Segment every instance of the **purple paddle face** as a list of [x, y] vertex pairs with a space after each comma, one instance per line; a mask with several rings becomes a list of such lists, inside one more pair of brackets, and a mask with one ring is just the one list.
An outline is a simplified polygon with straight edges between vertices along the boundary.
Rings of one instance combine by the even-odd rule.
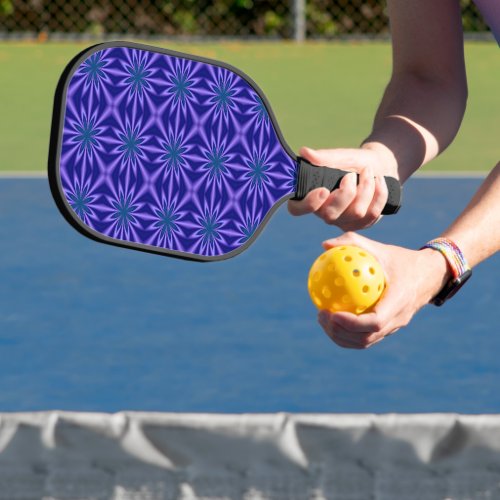
[[215, 260], [231, 256], [246, 248], [277, 206], [295, 193], [297, 163], [282, 141], [276, 126], [258, 92], [240, 75], [225, 67], [138, 46], [113, 46], [106, 44], [90, 51], [71, 73], [63, 94], [56, 164], [59, 193], [69, 214], [82, 228], [103, 241], [202, 260]]

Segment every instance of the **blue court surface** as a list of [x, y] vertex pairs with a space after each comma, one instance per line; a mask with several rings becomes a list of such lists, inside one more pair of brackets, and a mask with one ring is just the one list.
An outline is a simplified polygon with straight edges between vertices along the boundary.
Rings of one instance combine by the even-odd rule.
[[[350, 351], [335, 346], [316, 323], [316, 311], [307, 294], [306, 283], [309, 267], [322, 250], [319, 242], [340, 232], [313, 216], [293, 218], [283, 205], [255, 243], [239, 257], [216, 263], [189, 262], [100, 244], [83, 237], [63, 220], [52, 201], [46, 179], [5, 179], [0, 180], [0, 411], [26, 411], [48, 409], [110, 412], [124, 410], [203, 412], [445, 412], [478, 413], [500, 412], [500, 329], [499, 325], [500, 259], [498, 255], [477, 267], [470, 282], [455, 299], [439, 309], [429, 305], [420, 312], [410, 326], [367, 351]], [[482, 181], [476, 178], [422, 179], [411, 179], [405, 187], [403, 209], [363, 234], [381, 241], [416, 248], [444, 229], [459, 212]]]

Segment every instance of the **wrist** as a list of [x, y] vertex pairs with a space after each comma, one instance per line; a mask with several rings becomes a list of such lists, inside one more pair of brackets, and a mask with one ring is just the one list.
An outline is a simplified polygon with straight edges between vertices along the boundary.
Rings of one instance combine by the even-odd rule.
[[425, 269], [424, 283], [423, 285], [425, 292], [425, 303], [430, 302], [443, 288], [453, 276], [451, 270], [445, 257], [441, 253], [429, 248], [424, 248], [418, 251], [423, 261], [420, 265], [419, 269]]
[[397, 160], [393, 152], [387, 146], [380, 142], [367, 140], [361, 144], [361, 149], [368, 150], [376, 153], [380, 160], [381, 165], [383, 165], [383, 174], [399, 179], [398, 166]]

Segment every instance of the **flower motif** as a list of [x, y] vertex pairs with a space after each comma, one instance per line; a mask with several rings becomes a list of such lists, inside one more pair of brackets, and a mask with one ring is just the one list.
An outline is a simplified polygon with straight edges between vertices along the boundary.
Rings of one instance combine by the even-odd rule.
[[250, 112], [255, 116], [258, 124], [268, 125], [270, 121], [268, 113], [266, 108], [260, 97], [259, 97], [257, 93], [252, 93], [251, 96], [253, 103], [250, 108]]
[[212, 144], [212, 147], [204, 152], [205, 160], [204, 166], [208, 173], [209, 180], [212, 182], [215, 180], [219, 180], [222, 176], [228, 173], [228, 169], [226, 165], [230, 157], [224, 152], [223, 148]]
[[139, 134], [138, 127], [133, 128], [127, 127], [124, 132], [118, 132], [118, 134], [121, 144], [118, 149], [123, 155], [126, 161], [135, 162], [141, 153], [141, 145], [144, 141]]
[[102, 217], [102, 221], [105, 225], [104, 234], [120, 240], [138, 242], [143, 242], [138, 232], [143, 229], [141, 221], [145, 205], [141, 200], [137, 190], [137, 186], [132, 186], [127, 180], [123, 184], [119, 183], [109, 194], [105, 195], [105, 203], [100, 206]]
[[170, 77], [171, 86], [169, 90], [173, 95], [175, 103], [183, 105], [185, 104], [187, 100], [193, 97], [193, 93], [191, 88], [193, 84], [193, 80], [189, 78], [189, 74], [185, 71], [182, 71], [179, 67]]
[[186, 163], [184, 155], [188, 149], [183, 143], [182, 138], [179, 136], [171, 135], [166, 141], [162, 139], [161, 144], [163, 152], [160, 156], [160, 158], [165, 164], [168, 170], [172, 172], [176, 176], [178, 175], [179, 171]]
[[247, 160], [246, 164], [248, 168], [247, 172], [245, 173], [244, 178], [248, 179], [252, 187], [257, 189], [262, 190], [265, 185], [270, 183], [269, 166], [266, 162], [264, 153], [255, 153], [252, 157]]
[[75, 213], [84, 223], [90, 226], [93, 220], [97, 216], [95, 203], [99, 196], [96, 184], [93, 184], [87, 179], [82, 180], [75, 178], [70, 182], [63, 180], [64, 191], [68, 202]]
[[142, 95], [143, 92], [151, 88], [148, 78], [152, 72], [147, 69], [146, 61], [141, 61], [135, 58], [127, 69], [129, 76], [125, 79], [125, 83], [129, 84], [131, 93]]
[[218, 76], [217, 81], [209, 81], [210, 92], [210, 96], [207, 102], [212, 105], [215, 117], [222, 116], [227, 119], [229, 112], [237, 109], [237, 102], [236, 98], [237, 90], [236, 88], [234, 74], [229, 72], [221, 72]]
[[236, 242], [240, 246], [247, 242], [255, 233], [259, 225], [259, 221], [255, 220], [251, 216], [247, 215], [245, 222], [238, 222], [236, 223], [238, 230], [239, 236]]
[[105, 73], [103, 69], [107, 65], [107, 60], [103, 58], [103, 52], [101, 51], [93, 54], [87, 59], [83, 62], [81, 67], [81, 71], [86, 77], [87, 82], [91, 84], [93, 87], [97, 88], [101, 82], [105, 79]]
[[99, 133], [95, 118], [84, 119], [79, 123], [75, 124], [76, 133], [73, 140], [79, 143], [79, 152], [84, 153], [91, 155], [94, 148], [98, 143], [97, 137]]

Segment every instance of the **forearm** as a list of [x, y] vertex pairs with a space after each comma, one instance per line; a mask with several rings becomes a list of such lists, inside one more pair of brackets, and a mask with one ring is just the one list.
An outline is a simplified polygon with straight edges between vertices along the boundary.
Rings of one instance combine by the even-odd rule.
[[[499, 162], [482, 184], [468, 205], [460, 215], [441, 235], [452, 240], [461, 250], [470, 266], [473, 267], [500, 250], [500, 164]], [[426, 271], [422, 276], [421, 290], [425, 302], [427, 302], [438, 293], [452, 276], [451, 271], [445, 259], [441, 253], [431, 249], [427, 248], [420, 251], [423, 261], [422, 268]]]
[[403, 183], [418, 168], [434, 158], [452, 142], [460, 126], [465, 109], [467, 92], [465, 83], [427, 80], [411, 73], [394, 75], [386, 90], [376, 115], [372, 132], [363, 144], [363, 148], [378, 150], [383, 155], [391, 170]]
[[433, 158], [447, 147], [456, 135], [465, 110], [467, 92], [460, 4], [459, 0], [414, 0], [408, 1], [388, 0], [387, 5], [391, 28], [393, 69], [391, 81], [387, 87], [375, 118], [372, 133], [364, 142], [364, 148], [375, 149], [380, 152], [381, 157], [400, 178], [403, 182], [420, 166]]
[[461, 249], [471, 267], [476, 265], [500, 250], [500, 161], [490, 173], [463, 212], [442, 235], [454, 241]]

